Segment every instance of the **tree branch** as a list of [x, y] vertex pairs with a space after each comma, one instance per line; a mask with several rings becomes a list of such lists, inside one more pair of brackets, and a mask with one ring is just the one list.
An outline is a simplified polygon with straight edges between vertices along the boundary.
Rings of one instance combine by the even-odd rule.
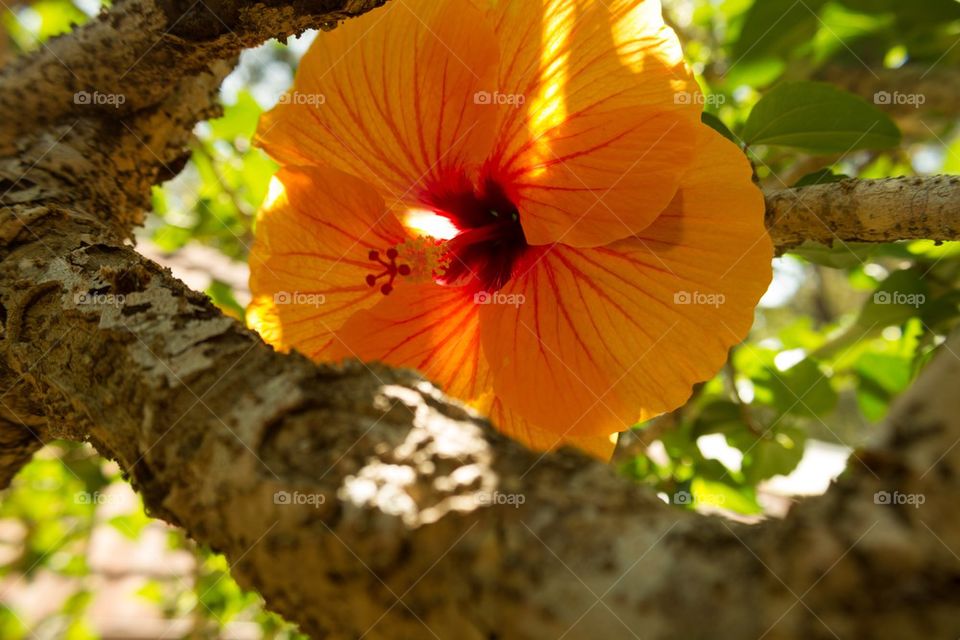
[[[195, 7], [127, 0], [98, 22], [5, 70], [0, 80], [0, 277], [0, 384], [16, 402], [0, 416], [0, 444], [14, 443], [0, 458], [7, 478], [39, 438], [87, 439], [126, 470], [151, 513], [183, 527], [196, 539], [226, 553], [241, 584], [258, 588], [270, 605], [316, 637], [349, 638], [463, 637], [480, 638], [682, 637], [779, 638], [937, 636], [955, 632], [960, 569], [950, 548], [960, 548], [953, 507], [960, 477], [960, 396], [951, 392], [958, 374], [957, 341], [950, 342], [893, 414], [883, 445], [857, 454], [852, 470], [826, 495], [801, 505], [785, 520], [747, 528], [669, 507], [607, 468], [571, 452], [539, 457], [503, 437], [413, 374], [374, 366], [317, 366], [298, 355], [280, 355], [126, 244], [153, 181], [175, 170], [192, 124], [213, 112], [216, 87], [239, 48], [269, 35], [282, 35], [379, 2], [318, 3], [334, 13], [317, 15], [317, 3], [214, 6], [226, 32]], [[862, 187], [847, 184], [771, 194], [774, 235], [782, 221], [781, 247], [794, 241], [797, 209], [823, 214], [835, 211], [824, 202]], [[114, 114], [62, 102], [87, 83], [103, 91], [129, 92], [128, 105]], [[954, 184], [926, 191], [932, 220], [956, 218]], [[924, 510], [872, 499], [878, 489], [924, 495]], [[120, 79], [125, 65], [139, 54], [151, 62]], [[879, 229], [888, 236], [921, 231], [887, 222]], [[872, 198], [888, 212], [901, 195]], [[119, 49], [94, 63], [96, 46]], [[52, 54], [78, 74], [71, 82]], [[826, 218], [846, 235], [844, 217]]]
[[847, 180], [843, 182], [766, 192], [767, 224], [777, 250], [781, 253], [807, 241], [812, 241], [830, 245], [836, 242], [889, 242], [912, 239], [947, 241], [960, 239], [960, 176], [937, 176], [925, 178], [895, 178], [876, 180]]
[[[123, 0], [88, 24], [67, 35], [54, 38], [35, 54], [19, 58], [0, 70], [0, 114], [16, 114], [16, 118], [0, 118], [0, 143], [16, 139], [22, 132], [38, 125], [75, 120], [79, 106], [87, 106], [86, 113], [114, 121], [164, 103], [181, 89], [181, 79], [202, 77], [216, 62], [230, 61], [243, 50], [272, 38], [298, 34], [309, 28], [331, 28], [343, 19], [358, 15], [383, 4], [386, 0], [270, 0], [255, 2], [240, 0], [204, 0], [196, 3], [185, 0]], [[78, 91], [122, 98], [117, 100], [77, 102]], [[43, 81], [45, 91], [38, 91], [37, 80]]]
[[[29, 389], [25, 399], [49, 418], [50, 436], [89, 441], [127, 470], [151, 513], [186, 528], [193, 537], [228, 554], [239, 582], [258, 588], [270, 604], [315, 637], [422, 637], [426, 635], [515, 638], [570, 637], [631, 637], [630, 628], [649, 638], [702, 637], [721, 627], [728, 638], [756, 638], [775, 626], [777, 638], [830, 637], [824, 625], [848, 637], [909, 638], [930, 623], [947, 625], [960, 594], [949, 586], [960, 578], [960, 568], [948, 551], [960, 541], [951, 513], [960, 471], [960, 396], [950, 392], [960, 371], [955, 339], [893, 413], [888, 440], [875, 450], [858, 452], [849, 475], [825, 496], [802, 505], [784, 521], [744, 527], [670, 508], [602, 465], [571, 453], [540, 457], [503, 438], [409, 373], [374, 367], [317, 367], [301, 357], [280, 355], [133, 250], [93, 239], [83, 218], [60, 209], [40, 241], [23, 243], [4, 260], [0, 294], [8, 301], [17, 282], [41, 283], [6, 329], [2, 349], [11, 368]], [[873, 501], [876, 490], [924, 495], [924, 509]], [[911, 597], [910, 608], [890, 606]]]

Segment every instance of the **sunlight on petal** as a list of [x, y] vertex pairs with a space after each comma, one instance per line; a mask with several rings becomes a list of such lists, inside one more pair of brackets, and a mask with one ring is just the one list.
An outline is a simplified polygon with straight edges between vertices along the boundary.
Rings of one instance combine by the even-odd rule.
[[270, 180], [267, 194], [263, 202], [262, 207], [264, 209], [272, 208], [285, 193], [285, 187], [275, 174]]
[[531, 176], [537, 176], [546, 171], [546, 166], [553, 157], [548, 133], [563, 124], [567, 117], [566, 98], [565, 94], [567, 83], [570, 37], [574, 22], [574, 2], [557, 7], [556, 12], [545, 15], [542, 36], [544, 45], [541, 54], [541, 76], [544, 81], [538, 94], [531, 105], [530, 135], [535, 142], [535, 161], [539, 166], [531, 171]]
[[258, 332], [265, 341], [279, 349], [283, 349], [283, 326], [278, 317], [273, 295], [256, 295], [246, 310], [246, 319], [247, 325]]
[[[683, 51], [678, 39], [661, 37], [664, 29], [661, 3], [648, 1], [640, 3], [611, 24], [611, 34], [620, 52], [619, 58], [622, 64], [636, 74], [642, 74], [649, 69], [650, 59], [646, 56], [635, 55], [638, 41], [638, 34], [643, 34], [642, 39], [656, 38], [658, 40], [656, 48], [658, 59], [669, 65], [681, 65], [683, 60]], [[679, 75], [670, 82], [676, 91], [682, 91], [687, 86], [688, 78]]]
[[439, 240], [449, 240], [457, 236], [461, 230], [447, 217], [426, 209], [410, 209], [400, 217], [405, 227], [414, 231], [420, 235], [432, 237]]

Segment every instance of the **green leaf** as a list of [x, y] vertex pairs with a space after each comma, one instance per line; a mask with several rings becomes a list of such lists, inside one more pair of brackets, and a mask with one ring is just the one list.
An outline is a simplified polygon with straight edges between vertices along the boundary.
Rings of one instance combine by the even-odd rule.
[[718, 116], [708, 112], [703, 112], [701, 115], [701, 119], [703, 123], [712, 128], [732, 142], [740, 146], [740, 142], [732, 132]]
[[921, 315], [928, 301], [927, 287], [920, 273], [914, 269], [905, 269], [893, 273], [884, 280], [867, 300], [862, 308], [857, 321], [859, 325], [867, 330], [901, 324], [914, 317]]
[[172, 253], [180, 249], [188, 243], [192, 236], [191, 230], [171, 225], [164, 225], [155, 232], [152, 237], [152, 241], [163, 251]]
[[939, 26], [946, 22], [960, 20], [960, 4], [955, 0], [925, 0], [921, 3], [897, 1], [893, 3], [899, 19], [906, 23], [913, 25], [920, 24], [924, 25]]
[[825, 83], [805, 82], [784, 83], [773, 89], [756, 104], [744, 126], [742, 137], [748, 145], [780, 145], [827, 153], [844, 153], [861, 149], [879, 149], [895, 147], [900, 143], [901, 133], [889, 116], [861, 98]]
[[30, 631], [23, 623], [21, 616], [17, 614], [8, 606], [4, 604], [0, 604], [0, 637], [12, 639], [29, 637]]
[[878, 422], [884, 418], [888, 409], [891, 398], [890, 394], [881, 388], [874, 382], [866, 378], [862, 378], [857, 381], [856, 396], [857, 404], [861, 412], [866, 419], [872, 422]]
[[878, 13], [892, 11], [895, 2], [899, 2], [901, 0], [836, 0], [842, 5], [860, 12], [867, 13]]
[[242, 305], [236, 300], [232, 288], [226, 283], [215, 279], [208, 288], [206, 293], [219, 308], [226, 313], [238, 319], [243, 319], [245, 311]]
[[92, 629], [87, 621], [81, 618], [76, 618], [71, 621], [70, 625], [62, 637], [65, 640], [99, 640], [100, 636]]
[[88, 16], [71, 3], [60, 0], [44, 0], [33, 4], [32, 9], [41, 17], [41, 25], [37, 35], [41, 41], [45, 41], [54, 36], [69, 32], [76, 25], [84, 24], [89, 20]]
[[773, 406], [781, 412], [804, 417], [818, 417], [833, 410], [836, 405], [838, 397], [830, 382], [830, 380], [813, 360], [805, 359], [784, 371], [780, 371], [772, 367], [767, 367], [765, 374], [755, 380], [756, 401]]
[[743, 422], [743, 415], [741, 407], [731, 401], [718, 399], [704, 406], [697, 417], [692, 433], [694, 438], [713, 433], [726, 433], [745, 429]]
[[143, 531], [150, 521], [140, 512], [115, 516], [107, 522], [126, 537], [132, 540], [139, 539]]
[[905, 356], [871, 352], [866, 352], [858, 361], [855, 368], [858, 374], [863, 377], [871, 380], [890, 393], [897, 393], [905, 389], [909, 383], [911, 377], [910, 358]]
[[960, 4], [954, 0], [923, 0], [923, 2], [910, 2], [902, 0], [838, 0], [839, 3], [857, 11], [869, 14], [885, 13], [894, 12], [900, 20], [907, 25], [912, 26], [919, 24], [938, 25], [948, 21], [960, 19]]
[[931, 301], [926, 302], [923, 308], [921, 315], [924, 323], [932, 330], [942, 329], [944, 333], [948, 333], [952, 327], [956, 318], [960, 315], [960, 291], [952, 291], [944, 295]]
[[93, 599], [93, 594], [89, 590], [81, 589], [68, 597], [61, 606], [61, 611], [67, 614], [71, 614], [75, 616], [84, 612], [90, 604]]
[[747, 13], [738, 39], [733, 46], [733, 56], [736, 62], [767, 57], [781, 57], [783, 53], [794, 49], [810, 41], [817, 30], [819, 23], [817, 13], [826, 0], [756, 0]]
[[225, 557], [218, 555], [206, 555], [201, 569], [202, 573], [196, 586], [199, 602], [221, 623], [226, 623], [233, 619], [244, 610], [257, 601], [257, 595], [252, 592], [244, 592], [229, 574], [229, 567]]
[[[821, 22], [819, 30], [812, 44], [815, 59], [820, 62], [824, 62], [837, 55], [847, 58], [851, 48], [865, 46], [857, 41], [866, 39], [891, 30], [895, 17], [891, 14], [869, 14], [853, 11], [840, 5], [829, 2], [821, 13]], [[848, 62], [851, 64], [859, 64], [855, 59]]]
[[757, 89], [771, 85], [786, 71], [787, 65], [785, 61], [775, 58], [767, 57], [754, 60], [743, 60], [738, 62], [726, 71], [723, 80], [723, 85], [728, 88], [733, 88], [745, 86]]
[[735, 488], [725, 483], [713, 481], [702, 478], [695, 478], [691, 483], [690, 491], [695, 505], [703, 507], [714, 507], [737, 512], [743, 514], [757, 514], [762, 512], [762, 508], [757, 501], [755, 492], [752, 487]]
[[161, 581], [154, 579], [148, 579], [136, 592], [137, 596], [155, 605], [159, 606], [163, 604], [166, 598], [165, 585]]
[[[791, 254], [798, 256], [811, 263], [837, 269], [849, 269], [862, 266], [865, 262], [881, 255], [887, 255], [884, 251], [885, 246], [874, 243], [859, 243], [851, 242], [826, 246], [822, 244], [810, 241], [806, 241], [805, 243], [790, 250]], [[901, 253], [906, 254], [906, 249], [899, 249]]]
[[953, 143], [946, 148], [946, 155], [942, 171], [943, 173], [954, 174], [960, 174], [960, 138], [957, 138]]
[[884, 417], [893, 397], [907, 387], [911, 379], [911, 357], [907, 354], [893, 354], [873, 352], [866, 352], [857, 360], [854, 370], [858, 378], [856, 398], [861, 411], [868, 420], [876, 422]]
[[214, 139], [233, 141], [238, 138], [249, 140], [254, 134], [262, 109], [250, 93], [242, 90], [238, 95], [236, 103], [225, 108], [223, 117], [208, 122]]
[[240, 177], [244, 188], [244, 199], [255, 209], [261, 205], [268, 192], [270, 180], [280, 166], [259, 149], [253, 149], [243, 156], [243, 165]]
[[814, 328], [813, 319], [809, 316], [800, 316], [784, 327], [778, 333], [778, 337], [782, 344], [784, 350], [800, 348], [808, 352], [815, 349], [824, 343], [826, 336], [820, 331]]
[[839, 182], [850, 178], [850, 176], [843, 174], [835, 174], [829, 169], [824, 169], [808, 174], [799, 179], [792, 187], [798, 187], [813, 186], [823, 184], [827, 184]]
[[755, 484], [776, 475], [787, 475], [796, 468], [803, 456], [806, 440], [806, 435], [801, 429], [793, 428], [782, 428], [772, 437], [761, 438], [751, 450], [745, 453], [743, 468], [744, 477], [748, 483]]

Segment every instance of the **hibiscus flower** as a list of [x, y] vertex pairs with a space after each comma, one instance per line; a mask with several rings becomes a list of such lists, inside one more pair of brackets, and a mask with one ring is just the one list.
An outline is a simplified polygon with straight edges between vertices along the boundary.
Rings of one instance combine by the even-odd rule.
[[659, 2], [651, 0], [395, 0], [318, 38], [302, 61], [292, 90], [261, 120], [256, 141], [282, 165], [258, 218], [252, 255], [250, 325], [277, 348], [298, 350], [321, 362], [351, 358], [416, 369], [451, 395], [487, 414], [498, 429], [540, 451], [570, 444], [602, 458], [611, 456], [616, 433], [686, 402], [695, 383], [711, 378], [752, 325], [754, 307], [770, 281], [772, 248], [763, 223], [763, 201], [742, 151], [700, 121], [700, 96], [673, 32], [663, 24]]

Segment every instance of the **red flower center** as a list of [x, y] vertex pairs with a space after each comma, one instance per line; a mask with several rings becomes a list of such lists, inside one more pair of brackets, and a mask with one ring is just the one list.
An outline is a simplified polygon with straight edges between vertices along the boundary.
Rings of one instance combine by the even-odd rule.
[[428, 199], [439, 215], [448, 218], [460, 232], [445, 244], [449, 260], [439, 280], [442, 284], [471, 286], [478, 291], [496, 292], [512, 277], [518, 259], [526, 252], [528, 247], [520, 221], [519, 211], [496, 182], [488, 179], [484, 181], [480, 189], [476, 189], [460, 180], [457, 188], [431, 193]]

